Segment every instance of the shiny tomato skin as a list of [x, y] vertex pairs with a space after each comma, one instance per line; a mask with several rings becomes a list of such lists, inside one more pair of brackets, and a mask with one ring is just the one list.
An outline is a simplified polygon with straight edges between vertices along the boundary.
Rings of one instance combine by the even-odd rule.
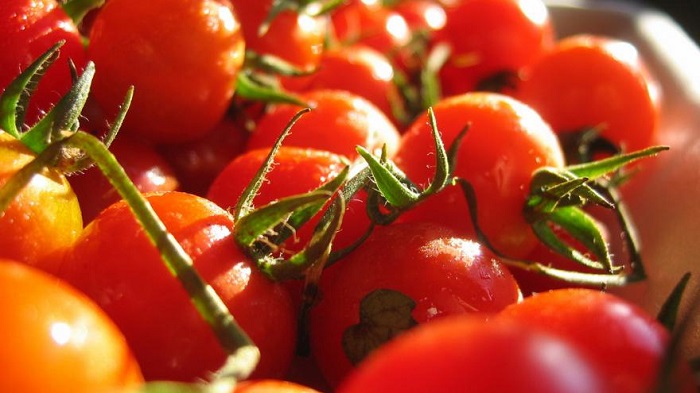
[[321, 279], [320, 302], [311, 310], [310, 331], [312, 353], [321, 371], [331, 385], [336, 386], [354, 366], [344, 351], [342, 343], [344, 333], [347, 329], [360, 323], [360, 303], [369, 294], [380, 289], [388, 289], [400, 292], [417, 303], [410, 316], [419, 324], [428, 323], [450, 315], [468, 313], [495, 313], [520, 299], [520, 291], [513, 277], [505, 266], [485, 248], [472, 240], [458, 236], [454, 231], [432, 223], [411, 223], [378, 227], [360, 247], [324, 271]]
[[3, 365], [3, 376], [0, 380], [0, 390], [4, 392], [33, 392], [46, 391], [49, 379], [51, 387], [49, 391], [59, 393], [66, 392], [79, 393], [106, 392], [139, 387], [144, 382], [139, 367], [123, 335], [103, 311], [91, 300], [73, 287], [51, 275], [15, 260], [0, 258], [0, 294], [2, 301], [1, 309], [6, 317], [0, 327], [0, 336], [13, 340], [11, 345], [5, 345], [0, 352], [0, 361]]
[[[450, 146], [460, 131], [469, 126], [458, 152], [454, 175], [467, 181], [473, 186], [476, 194], [479, 225], [495, 248], [506, 255], [517, 258], [526, 256], [539, 242], [522, 213], [529, 190], [531, 178], [534, 171], [545, 166], [560, 168], [564, 165], [563, 153], [555, 134], [534, 110], [521, 102], [501, 94], [472, 92], [444, 99], [433, 107], [438, 128], [446, 146]], [[434, 177], [434, 144], [432, 140], [431, 129], [426, 116], [420, 115], [403, 135], [395, 161], [411, 180], [423, 187]], [[459, 187], [451, 187], [430, 198], [405, 214], [401, 219], [407, 221], [435, 221], [472, 235], [473, 233], [469, 212], [463, 193]]]
[[[70, 248], [78, 237], [83, 227], [80, 205], [74, 192], [65, 176], [55, 169], [46, 169], [33, 176], [30, 181], [19, 193], [0, 216], [0, 257], [14, 259], [45, 270], [53, 269], [56, 255]], [[0, 131], [0, 187], [6, 184], [15, 173], [34, 159], [35, 155], [17, 140], [8, 134]]]
[[[172, 167], [168, 163], [151, 145], [125, 134], [120, 136], [110, 145], [109, 149], [124, 169], [131, 180], [141, 192], [173, 191], [179, 189], [179, 182]], [[84, 223], [89, 223], [104, 209], [122, 198], [99, 168], [92, 167], [87, 170], [69, 177], [69, 181], [78, 198]]]
[[387, 393], [400, 392], [404, 393], [423, 392], [447, 393], [463, 391], [486, 393], [510, 392], [515, 393], [558, 393], [609, 392], [597, 371], [569, 342], [530, 326], [524, 321], [501, 320], [497, 319], [488, 321], [469, 315], [457, 315], [419, 326], [405, 333], [372, 354], [351, 373], [337, 389], [337, 393], [383, 392]]
[[342, 90], [351, 92], [367, 99], [384, 112], [394, 123], [398, 124], [394, 117], [392, 105], [400, 105], [400, 95], [394, 80], [394, 70], [392, 64], [386, 56], [373, 48], [362, 44], [332, 47], [325, 51], [321, 57], [317, 70], [308, 77], [294, 78], [285, 78], [282, 83], [290, 90], [300, 92], [312, 90], [327, 89]]
[[[601, 291], [579, 288], [547, 291], [527, 298], [519, 304], [510, 306], [503, 310], [499, 317], [514, 319], [564, 338], [572, 343], [599, 368], [602, 375], [616, 393], [650, 392], [656, 385], [657, 378], [670, 338], [669, 332], [649, 314], [637, 306], [616, 296]], [[697, 392], [687, 363], [677, 367], [673, 380], [679, 384], [680, 392]]]
[[310, 387], [284, 380], [277, 380], [268, 379], [264, 380], [256, 380], [244, 381], [237, 384], [233, 393], [320, 393], [320, 392]]
[[251, 50], [261, 55], [273, 55], [301, 69], [309, 70], [317, 66], [324, 48], [324, 42], [328, 29], [328, 23], [324, 17], [312, 16], [307, 13], [288, 10], [280, 12], [271, 22], [265, 32], [261, 35], [260, 26], [266, 19], [275, 1], [269, 0], [230, 0], [241, 24], [247, 49]]
[[555, 40], [552, 24], [545, 4], [540, 0], [461, 0], [445, 7], [446, 13], [446, 25], [432, 36], [432, 45], [447, 44], [452, 51], [446, 64], [440, 69], [440, 77], [442, 92], [446, 97], [480, 89], [479, 84], [503, 72], [515, 75], [524, 66], [530, 63], [553, 45]]
[[335, 10], [331, 16], [334, 38], [342, 45], [360, 43], [370, 46], [385, 55], [390, 56], [410, 42], [411, 37], [408, 25], [403, 17], [399, 13], [376, 2], [357, 0], [350, 0]]
[[4, 21], [0, 29], [0, 50], [3, 54], [0, 60], [0, 91], [4, 90], [20, 73], [52, 46], [62, 40], [66, 41], [61, 48], [59, 58], [45, 73], [31, 99], [25, 120], [27, 124], [32, 125], [38, 120], [42, 112], [48, 112], [72, 86], [69, 60], [73, 62], [78, 70], [82, 70], [86, 62], [86, 54], [77, 28], [56, 0], [7, 0], [0, 8], [0, 19]]
[[[382, 111], [366, 99], [356, 94], [340, 90], [321, 89], [308, 91], [298, 96], [313, 109], [304, 115], [296, 122], [287, 138], [283, 141], [283, 145], [319, 149], [342, 155], [352, 160], [359, 156], [355, 147], [361, 146], [372, 152], [379, 152], [385, 143], [388, 155], [392, 156], [396, 151], [399, 139], [399, 133], [396, 127]], [[255, 129], [248, 140], [246, 150], [272, 146], [295, 115], [304, 108], [291, 104], [277, 104], [261, 117]]]
[[123, 127], [124, 132], [132, 133], [155, 142], [182, 142], [196, 139], [205, 134], [221, 120], [231, 101], [235, 88], [236, 77], [244, 59], [244, 42], [240, 24], [228, 2], [217, 0], [190, 0], [176, 3], [166, 0], [141, 1], [137, 0], [109, 0], [96, 16], [89, 37], [88, 56], [95, 64], [97, 70], [92, 87], [95, 98], [106, 111], [116, 111], [130, 86], [134, 86], [134, 97]]
[[442, 29], [446, 22], [446, 13], [444, 7], [440, 2], [433, 0], [402, 0], [392, 6], [393, 10], [401, 15], [405, 19], [410, 30], [415, 32], [420, 30], [427, 31], [433, 31]]
[[[146, 380], [165, 380], [192, 381], [206, 378], [224, 364], [225, 355], [209, 326], [203, 321], [180, 284], [165, 267], [158, 251], [148, 240], [125, 202], [120, 201], [106, 209], [88, 225], [62, 264], [59, 275], [83, 291], [100, 305], [123, 331], [139, 362]], [[219, 295], [244, 330], [259, 347], [262, 355], [261, 360], [253, 375], [260, 378], [275, 378], [286, 373], [294, 351], [296, 317], [287, 290], [263, 276], [236, 246], [232, 237], [233, 219], [227, 212], [206, 199], [182, 192], [148, 193], [148, 200], [165, 225], [194, 261], [194, 267]]]
[[601, 136], [627, 151], [642, 149], [657, 143], [657, 127], [661, 100], [659, 88], [646, 68], [645, 62], [634, 46], [622, 40], [586, 34], [563, 38], [551, 51], [525, 69], [516, 93], [517, 97], [537, 110], [557, 133], [577, 131], [592, 127], [600, 127]]

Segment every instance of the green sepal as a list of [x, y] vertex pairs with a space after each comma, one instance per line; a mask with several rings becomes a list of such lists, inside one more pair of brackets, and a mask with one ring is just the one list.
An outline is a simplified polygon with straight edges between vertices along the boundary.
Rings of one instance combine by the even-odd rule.
[[643, 149], [628, 153], [624, 153], [591, 162], [568, 166], [566, 169], [573, 174], [579, 177], [585, 177], [589, 179], [594, 180], [606, 175], [610, 174], [639, 159], [655, 156], [664, 151], [669, 150], [669, 146], [653, 146], [648, 148]]
[[678, 322], [678, 316], [682, 298], [691, 277], [691, 273], [688, 272], [683, 275], [679, 281], [674, 287], [670, 294], [663, 304], [658, 313], [656, 318], [662, 325], [666, 327], [669, 332], [673, 332]]
[[268, 74], [287, 76], [296, 77], [312, 75], [316, 70], [314, 69], [307, 70], [301, 69], [279, 57], [268, 54], [261, 54], [249, 49], [245, 53], [245, 68], [248, 70], [253, 70], [262, 72]]
[[441, 100], [442, 96], [441, 86], [439, 78], [439, 72], [451, 55], [451, 50], [449, 46], [445, 44], [438, 44], [429, 52], [426, 61], [426, 65], [421, 69], [420, 76], [422, 105], [425, 109], [433, 106]]
[[308, 107], [308, 104], [294, 94], [284, 91], [275, 86], [264, 82], [256, 78], [251, 72], [247, 71], [238, 73], [236, 84], [236, 95], [245, 99], [255, 101], [259, 101], [267, 103], [285, 103], [294, 104], [303, 107]]
[[38, 58], [7, 86], [0, 97], [0, 129], [20, 140], [23, 132], [24, 125], [25, 113], [30, 98], [36, 87], [46, 71], [55, 61], [58, 57], [60, 48], [66, 41], [60, 41], [55, 44]]
[[413, 185], [407, 184], [405, 180], [399, 177], [393, 167], [388, 161], [380, 160], [359, 145], [356, 150], [367, 163], [369, 167], [376, 184], [384, 199], [395, 208], [400, 209], [407, 208], [414, 205], [419, 199], [420, 194]]
[[66, 13], [72, 20], [75, 25], [79, 25], [87, 14], [93, 9], [97, 9], [103, 6], [106, 0], [67, 0], [69, 1], [62, 2], [61, 6]]

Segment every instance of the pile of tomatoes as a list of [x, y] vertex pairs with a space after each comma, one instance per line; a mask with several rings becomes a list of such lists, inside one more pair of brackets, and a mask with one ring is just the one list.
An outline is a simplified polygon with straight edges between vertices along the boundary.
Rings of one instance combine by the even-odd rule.
[[674, 319], [673, 300], [657, 317], [604, 289], [644, 279], [644, 271], [623, 204], [625, 190], [664, 147], [657, 147], [661, 91], [633, 46], [625, 41], [589, 34], [558, 38], [543, 0], [315, 0], [107, 0], [103, 1], [9, 0], [2, 6], [0, 85], [0, 309], [4, 311], [1, 392], [211, 392], [232, 377], [225, 365], [243, 348], [254, 348], [251, 363], [233, 369], [234, 392], [648, 392], [695, 392], [698, 388], [688, 361], [679, 355], [678, 336], [683, 323]]

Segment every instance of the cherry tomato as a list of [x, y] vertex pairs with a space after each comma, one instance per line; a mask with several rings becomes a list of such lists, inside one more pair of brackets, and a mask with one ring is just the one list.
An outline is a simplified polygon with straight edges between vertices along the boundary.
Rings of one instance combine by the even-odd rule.
[[[652, 391], [656, 384], [661, 364], [669, 342], [669, 333], [664, 327], [640, 308], [621, 298], [599, 291], [587, 289], [564, 289], [546, 292], [526, 298], [522, 303], [510, 306], [503, 310], [500, 317], [514, 319], [539, 329], [553, 333], [570, 341], [597, 366], [607, 382], [611, 385], [612, 391], [618, 393], [645, 392]], [[687, 364], [681, 364], [674, 376], [674, 381], [678, 383], [679, 392], [697, 392]]]
[[273, 380], [269, 379], [267, 380], [244, 381], [237, 384], [234, 393], [320, 393], [320, 392], [310, 387], [283, 380]]
[[[14, 259], [47, 270], [51, 270], [55, 256], [71, 247], [82, 230], [83, 224], [79, 202], [67, 179], [56, 169], [46, 169], [34, 175], [30, 181], [15, 197], [4, 212], [0, 213], [0, 257]], [[0, 188], [18, 171], [36, 157], [22, 143], [4, 132], [0, 131]]]
[[[166, 380], [189, 381], [204, 379], [223, 365], [225, 355], [210, 328], [199, 315], [183, 288], [165, 267], [158, 251], [147, 238], [125, 202], [121, 201], [106, 209], [88, 225], [62, 264], [59, 275], [83, 291], [103, 308], [124, 333], [138, 360], [146, 380]], [[194, 267], [219, 295], [242, 327], [259, 347], [262, 355], [260, 363], [253, 374], [255, 378], [276, 378], [286, 373], [294, 351], [296, 331], [296, 315], [286, 289], [268, 280], [236, 246], [231, 234], [233, 219], [227, 212], [206, 199], [181, 192], [148, 194], [148, 200], [168, 229], [193, 259]]]
[[459, 315], [422, 325], [400, 336], [368, 357], [337, 389], [337, 393], [371, 392], [429, 392], [443, 393], [465, 391], [489, 393], [505, 392], [552, 393], [607, 392], [606, 387], [594, 365], [587, 361], [577, 348], [566, 341], [528, 325], [526, 321], [498, 319], [487, 321], [468, 315]]
[[274, 2], [270, 0], [231, 0], [231, 1], [242, 27], [247, 49], [254, 51], [262, 55], [273, 55], [282, 59], [301, 69], [312, 69], [318, 64], [323, 50], [328, 28], [328, 24], [325, 18], [311, 15], [303, 11], [298, 12], [289, 10], [281, 12], [274, 17], [267, 28], [262, 33], [260, 29], [262, 23], [266, 20]]
[[433, 44], [444, 43], [451, 47], [451, 54], [447, 62], [440, 71], [442, 93], [448, 96], [476, 90], [501, 91], [502, 84], [498, 77], [508, 78], [515, 76], [522, 67], [532, 62], [554, 44], [554, 34], [547, 8], [541, 0], [463, 0], [445, 7], [447, 20], [444, 28], [436, 31], [433, 37]]
[[538, 111], [557, 133], [564, 133], [598, 127], [602, 136], [627, 152], [648, 147], [656, 142], [660, 102], [659, 89], [646, 69], [646, 65], [634, 46], [624, 41], [601, 36], [578, 35], [563, 39], [549, 52], [523, 71], [523, 79], [518, 88], [517, 97]]
[[0, 90], [4, 90], [17, 76], [37, 58], [61, 40], [65, 41], [60, 51], [60, 57], [54, 66], [49, 68], [38, 85], [36, 92], [32, 95], [25, 120], [26, 124], [34, 124], [39, 118], [41, 113], [50, 110], [71, 87], [72, 80], [68, 61], [72, 61], [80, 72], [86, 63], [86, 56], [81, 37], [76, 27], [57, 1], [53, 0], [7, 0], [0, 8], [0, 19], [4, 21], [0, 27], [0, 51], [3, 55], [0, 59]]
[[[345, 156], [350, 159], [358, 157], [356, 147], [361, 146], [370, 151], [379, 151], [385, 144], [389, 157], [395, 153], [399, 138], [399, 132], [389, 118], [378, 108], [366, 99], [347, 91], [322, 89], [310, 91], [300, 94], [300, 98], [307, 103], [313, 110], [305, 114], [295, 123], [290, 134], [282, 143], [287, 146], [307, 147], [328, 151]], [[256, 128], [248, 140], [247, 150], [265, 147], [271, 147], [295, 115], [304, 108], [291, 104], [279, 104], [273, 106], [259, 121]]]
[[[460, 131], [469, 127], [459, 149], [454, 175], [469, 182], [475, 190], [478, 207], [477, 217], [481, 228], [495, 248], [506, 255], [517, 258], [525, 257], [539, 242], [522, 213], [529, 190], [532, 174], [536, 169], [547, 166], [558, 168], [564, 165], [563, 152], [553, 131], [532, 108], [512, 98], [496, 93], [477, 93], [473, 92], [445, 99], [433, 107], [439, 131], [446, 146], [450, 146]], [[425, 116], [419, 116], [403, 136], [395, 161], [411, 180], [425, 187], [434, 175], [434, 145], [431, 128]], [[473, 234], [469, 212], [463, 193], [459, 187], [450, 187], [404, 214], [401, 219], [407, 221], [436, 221], [469, 234]]]
[[134, 97], [122, 129], [157, 142], [179, 142], [197, 139], [208, 132], [222, 119], [234, 93], [236, 77], [244, 59], [244, 42], [240, 24], [228, 2], [221, 0], [194, 0], [176, 3], [166, 0], [141, 1], [137, 0], [109, 0], [95, 18], [89, 37], [88, 56], [95, 63], [97, 71], [94, 79], [92, 92], [103, 108], [119, 108], [130, 85], [135, 87]]
[[458, 236], [455, 232], [441, 226], [429, 223], [412, 223], [379, 227], [354, 251], [324, 271], [321, 279], [320, 302], [311, 310], [310, 335], [312, 353], [323, 373], [331, 385], [336, 386], [363, 356], [363, 350], [379, 347], [382, 343], [412, 326], [455, 314], [470, 313], [494, 313], [519, 300], [520, 291], [513, 277], [505, 266], [484, 247], [472, 240]]
[[405, 19], [398, 13], [374, 1], [351, 0], [335, 10], [331, 16], [335, 38], [343, 45], [351, 43], [361, 43], [369, 46], [388, 56], [404, 46], [411, 40], [410, 31]]
[[393, 111], [393, 105], [400, 105], [400, 95], [397, 87], [394, 83], [394, 70], [388, 58], [371, 47], [360, 44], [334, 47], [325, 51], [322, 56], [317, 71], [310, 76], [299, 78], [287, 78], [283, 80], [284, 86], [293, 91], [305, 91], [323, 89], [329, 89], [344, 90], [363, 97], [371, 102], [397, 124], [398, 124]]
[[0, 258], [0, 296], [2, 313], [6, 316], [0, 326], [0, 336], [12, 341], [0, 351], [0, 361], [3, 365], [3, 376], [0, 380], [0, 390], [4, 392], [33, 392], [46, 391], [49, 382], [51, 392], [101, 392], [138, 387], [143, 381], [139, 367], [123, 335], [103, 311], [92, 301], [76, 289], [55, 277], [14, 260]]
[[[110, 149], [131, 180], [141, 192], [172, 191], [178, 189], [179, 183], [174, 171], [161, 155], [151, 146], [126, 134], [120, 136], [111, 144]], [[122, 198], [103, 173], [95, 166], [81, 173], [70, 176], [69, 181], [78, 198], [84, 223], [88, 223], [104, 209]]]
[[442, 4], [434, 0], [401, 0], [391, 8], [401, 15], [406, 21], [408, 26], [411, 31], [425, 30], [430, 31], [440, 30], [446, 24], [446, 13]]

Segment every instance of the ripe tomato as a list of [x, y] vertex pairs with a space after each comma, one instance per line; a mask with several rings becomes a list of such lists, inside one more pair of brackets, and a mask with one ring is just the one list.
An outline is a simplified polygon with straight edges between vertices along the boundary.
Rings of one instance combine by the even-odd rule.
[[295, 383], [283, 380], [276, 380], [269, 379], [265, 380], [244, 381], [237, 384], [233, 393], [320, 393], [315, 389]]
[[525, 69], [517, 93], [517, 97], [537, 110], [556, 132], [563, 133], [583, 130], [587, 128], [600, 127], [601, 136], [628, 152], [656, 144], [660, 100], [659, 91], [635, 47], [623, 41], [602, 36], [578, 35], [562, 39], [555, 48]]
[[[459, 150], [454, 175], [470, 182], [475, 190], [478, 206], [478, 220], [481, 228], [495, 248], [506, 255], [517, 258], [525, 257], [539, 243], [522, 213], [533, 173], [536, 169], [546, 166], [558, 168], [564, 165], [563, 152], [553, 131], [532, 108], [512, 98], [496, 93], [467, 93], [442, 100], [433, 107], [439, 131], [446, 146], [450, 145], [458, 134], [466, 126], [470, 126]], [[411, 180], [425, 187], [434, 175], [434, 146], [431, 129], [425, 117], [421, 116], [411, 125], [403, 136], [395, 161]], [[402, 221], [435, 221], [469, 234], [473, 234], [469, 212], [465, 199], [459, 187], [451, 187], [435, 195], [403, 215]]]
[[261, 55], [273, 55], [282, 59], [301, 69], [312, 69], [318, 64], [323, 50], [328, 28], [328, 23], [324, 17], [312, 16], [302, 10], [299, 12], [288, 10], [281, 12], [275, 16], [265, 31], [261, 35], [260, 27], [267, 17], [275, 1], [269, 0], [230, 0], [241, 23], [247, 48]]
[[[83, 224], [79, 202], [67, 179], [58, 170], [46, 169], [33, 176], [31, 180], [16, 196], [4, 212], [0, 212], [0, 257], [14, 259], [50, 271], [56, 254], [64, 251], [72, 246], [82, 230]], [[6, 184], [13, 175], [36, 157], [27, 149], [22, 143], [3, 131], [0, 131], [0, 187]]]
[[393, 105], [400, 105], [400, 97], [398, 89], [394, 82], [394, 70], [391, 63], [387, 57], [371, 47], [360, 44], [333, 47], [325, 51], [320, 60], [318, 70], [308, 77], [294, 78], [287, 78], [283, 80], [284, 86], [293, 91], [305, 91], [323, 89], [345, 90], [365, 98], [371, 102], [397, 124], [393, 111]]
[[547, 8], [541, 0], [463, 0], [445, 7], [447, 20], [444, 28], [436, 31], [432, 38], [433, 44], [444, 43], [451, 47], [451, 56], [440, 72], [441, 85], [443, 94], [448, 96], [476, 90], [493, 90], [492, 88], [484, 89], [481, 85], [488, 84], [500, 76], [514, 76], [523, 67], [548, 50], [554, 43], [554, 34]]
[[33, 124], [38, 120], [41, 113], [49, 110], [71, 87], [72, 81], [68, 61], [72, 61], [78, 70], [82, 70], [86, 62], [86, 55], [78, 29], [56, 0], [6, 0], [0, 8], [0, 18], [3, 22], [0, 28], [0, 51], [3, 55], [0, 59], [0, 91], [5, 89], [25, 68], [57, 42], [64, 40], [65, 42], [60, 51], [61, 55], [57, 63], [48, 69], [38, 85], [37, 90], [32, 97], [25, 120], [27, 124]]
[[398, 13], [382, 5], [377, 1], [352, 0], [334, 10], [331, 17], [334, 36], [341, 44], [360, 43], [367, 45], [386, 55], [390, 55], [410, 42], [410, 31], [405, 19]]
[[[130, 178], [141, 192], [172, 191], [178, 189], [179, 184], [174, 171], [161, 155], [151, 146], [125, 134], [118, 137], [110, 146], [110, 150], [115, 156]], [[86, 171], [69, 177], [69, 181], [78, 198], [84, 223], [88, 223], [104, 209], [113, 203], [119, 201], [121, 197], [102, 172], [95, 166]]]
[[[602, 375], [615, 393], [650, 392], [655, 387], [663, 358], [669, 342], [669, 333], [662, 325], [640, 308], [621, 298], [599, 291], [587, 289], [565, 289], [550, 291], [526, 298], [523, 302], [508, 307], [502, 311], [500, 318], [510, 318], [565, 338], [571, 342], [600, 369]], [[678, 383], [679, 392], [698, 392], [687, 364], [680, 364], [674, 376], [674, 382]]]
[[[62, 264], [59, 275], [83, 291], [103, 308], [124, 333], [139, 362], [146, 380], [166, 380], [189, 381], [204, 379], [223, 365], [225, 355], [210, 328], [199, 315], [185, 291], [164, 265], [157, 248], [148, 240], [125, 202], [121, 201], [106, 209], [88, 225]], [[195, 268], [219, 295], [242, 327], [259, 347], [262, 358], [252, 377], [277, 378], [286, 372], [294, 351], [296, 332], [296, 315], [286, 289], [268, 280], [240, 251], [232, 238], [233, 219], [227, 212], [206, 199], [182, 192], [168, 192], [148, 195], [148, 200], [165, 225], [193, 260]]]
[[[393, 156], [397, 148], [399, 137], [399, 132], [389, 118], [378, 108], [366, 99], [346, 91], [321, 89], [301, 93], [299, 97], [314, 109], [300, 118], [295, 124], [290, 134], [282, 143], [287, 146], [308, 147], [332, 152], [353, 159], [357, 157], [356, 147], [361, 146], [370, 151], [378, 151], [386, 144], [388, 155]], [[247, 150], [265, 147], [271, 147], [290, 121], [302, 108], [292, 104], [279, 104], [273, 106], [258, 122], [257, 126], [248, 141]]]
[[420, 30], [434, 31], [443, 28], [446, 22], [446, 14], [443, 5], [437, 1], [433, 0], [401, 0], [391, 7], [392, 9], [401, 15], [405, 19], [410, 30], [414, 32]]
[[240, 25], [228, 2], [221, 0], [193, 0], [175, 3], [167, 0], [109, 0], [95, 17], [89, 39], [88, 54], [98, 70], [94, 79], [92, 91], [97, 101], [106, 109], [118, 108], [129, 86], [135, 86], [134, 97], [122, 130], [159, 142], [178, 142], [196, 139], [205, 134], [221, 120], [233, 96], [236, 77], [244, 59], [244, 43]]
[[10, 259], [0, 259], [0, 307], [5, 317], [0, 327], [0, 336], [12, 341], [0, 351], [0, 361], [3, 365], [3, 376], [0, 380], [0, 390], [4, 392], [33, 392], [46, 391], [49, 382], [51, 392], [101, 392], [138, 387], [144, 381], [138, 366], [123, 335], [100, 308], [83, 294], [59, 279], [46, 273]]
[[[321, 280], [319, 303], [311, 310], [310, 335], [312, 353], [325, 377], [331, 385], [336, 386], [358, 361], [364, 349], [374, 349], [411, 326], [455, 314], [480, 312], [494, 313], [519, 300], [520, 291], [513, 277], [505, 266], [489, 251], [474, 241], [459, 236], [449, 229], [430, 223], [411, 223], [379, 227], [354, 251], [324, 271]], [[367, 306], [366, 299], [377, 299], [375, 304]], [[388, 295], [378, 291], [391, 290]], [[414, 306], [406, 309], [405, 302]]]
[[495, 319], [488, 322], [470, 315], [459, 315], [422, 325], [400, 336], [368, 357], [337, 389], [338, 393], [382, 392], [391, 393], [430, 392], [443, 393], [465, 391], [485, 393], [509, 392], [546, 393], [560, 393], [607, 392], [596, 367], [584, 358], [578, 349], [565, 340], [528, 325], [526, 321]]

